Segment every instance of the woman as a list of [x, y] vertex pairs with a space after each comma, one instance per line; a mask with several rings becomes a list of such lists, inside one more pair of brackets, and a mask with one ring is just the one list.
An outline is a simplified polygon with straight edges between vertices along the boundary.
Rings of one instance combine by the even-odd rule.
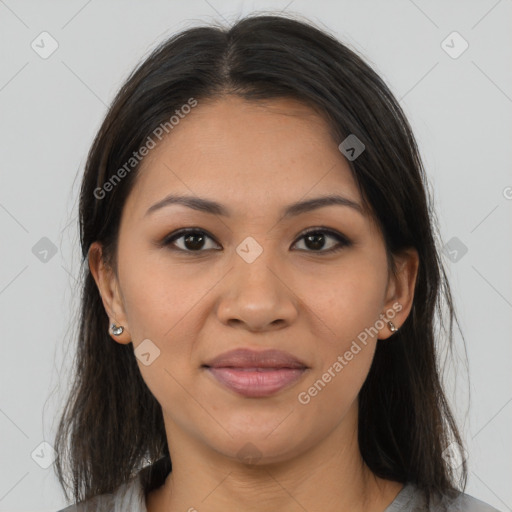
[[412, 130], [393, 95], [375, 72], [352, 51], [310, 23], [280, 16], [256, 16], [242, 19], [229, 29], [195, 27], [171, 38], [146, 59], [121, 88], [91, 148], [80, 193], [80, 223], [84, 276], [76, 379], [56, 437], [58, 477], [66, 493], [66, 475], [70, 474], [75, 504], [64, 510], [195, 511], [301, 511], [496, 510], [464, 493], [467, 470], [461, 438], [442, 389], [436, 363], [436, 312], [441, 316], [440, 299], [448, 301], [450, 343], [455, 312], [435, 241], [436, 227], [426, 191], [426, 179]]

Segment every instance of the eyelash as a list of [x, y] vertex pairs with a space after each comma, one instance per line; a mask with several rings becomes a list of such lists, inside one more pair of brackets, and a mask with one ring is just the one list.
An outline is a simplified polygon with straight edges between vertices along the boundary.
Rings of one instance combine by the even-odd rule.
[[[352, 245], [352, 243], [349, 239], [337, 232], [330, 229], [317, 227], [319, 228], [312, 228], [302, 233], [299, 238], [294, 244], [311, 234], [326, 234], [334, 238], [338, 241], [338, 244], [331, 249], [314, 251], [314, 250], [301, 249], [302, 252], [307, 252], [323, 254], [332, 254]], [[177, 240], [189, 234], [203, 234], [215, 241], [213, 237], [207, 232], [201, 229], [195, 228], [184, 228], [165, 237], [159, 245], [163, 247], [168, 247], [172, 250], [187, 253], [198, 253], [208, 251], [202, 249], [195, 251], [188, 250], [175, 247], [169, 247]]]

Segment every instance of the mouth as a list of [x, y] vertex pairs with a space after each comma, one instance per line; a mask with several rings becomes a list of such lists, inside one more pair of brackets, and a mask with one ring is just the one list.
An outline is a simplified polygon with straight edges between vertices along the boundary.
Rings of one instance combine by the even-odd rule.
[[308, 369], [305, 365], [298, 368], [284, 367], [212, 367], [204, 364], [202, 368], [206, 370], [218, 383], [240, 395], [252, 398], [260, 398], [270, 396], [290, 387], [301, 379]]
[[205, 362], [201, 368], [218, 383], [224, 387], [240, 395], [253, 398], [270, 396], [296, 384], [310, 368], [304, 362], [290, 353], [278, 349], [257, 350], [242, 347], [221, 354]]

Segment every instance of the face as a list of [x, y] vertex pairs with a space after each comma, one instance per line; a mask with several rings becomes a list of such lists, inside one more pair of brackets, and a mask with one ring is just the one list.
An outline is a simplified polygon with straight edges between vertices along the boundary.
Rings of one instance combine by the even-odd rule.
[[[296, 456], [333, 435], [352, 436], [357, 420], [357, 397], [367, 375], [376, 346], [392, 334], [386, 322], [379, 321], [383, 313], [398, 327], [404, 323], [411, 306], [418, 259], [413, 251], [398, 259], [399, 276], [390, 276], [383, 238], [362, 208], [362, 200], [347, 162], [330, 136], [324, 120], [307, 107], [288, 98], [253, 104], [233, 96], [215, 102], [199, 103], [144, 160], [137, 181], [123, 209], [117, 256], [117, 276], [101, 265], [99, 244], [92, 245], [89, 262], [111, 320], [125, 327], [123, 335], [113, 337], [119, 344], [133, 342], [140, 371], [151, 392], [162, 406], [168, 435], [190, 440], [205, 449], [235, 459], [248, 450], [256, 451], [261, 461], [284, 460]], [[307, 365], [307, 370], [293, 372], [297, 379], [264, 396], [247, 396], [220, 382], [203, 364], [224, 352], [239, 348], [284, 350]], [[221, 206], [205, 211], [174, 202], [161, 202], [170, 195], [213, 201]], [[344, 203], [285, 211], [295, 203], [335, 195], [344, 198]]]

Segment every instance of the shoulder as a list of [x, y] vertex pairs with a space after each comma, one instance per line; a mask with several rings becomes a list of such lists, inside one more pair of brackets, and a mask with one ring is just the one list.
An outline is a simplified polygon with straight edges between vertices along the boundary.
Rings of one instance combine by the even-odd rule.
[[449, 511], [452, 512], [500, 512], [495, 508], [484, 502], [479, 500], [476, 498], [462, 492], [450, 505]]
[[385, 512], [500, 512], [500, 511], [484, 502], [477, 499], [463, 492], [457, 492], [435, 497], [429, 507], [427, 507], [423, 494], [420, 489], [409, 482], [400, 492], [392, 504], [387, 508]]
[[72, 505], [56, 512], [110, 512], [114, 510], [121, 510], [124, 512], [147, 512], [145, 501], [145, 497], [140, 479], [140, 473], [120, 486], [112, 493], [103, 494], [81, 503]]

